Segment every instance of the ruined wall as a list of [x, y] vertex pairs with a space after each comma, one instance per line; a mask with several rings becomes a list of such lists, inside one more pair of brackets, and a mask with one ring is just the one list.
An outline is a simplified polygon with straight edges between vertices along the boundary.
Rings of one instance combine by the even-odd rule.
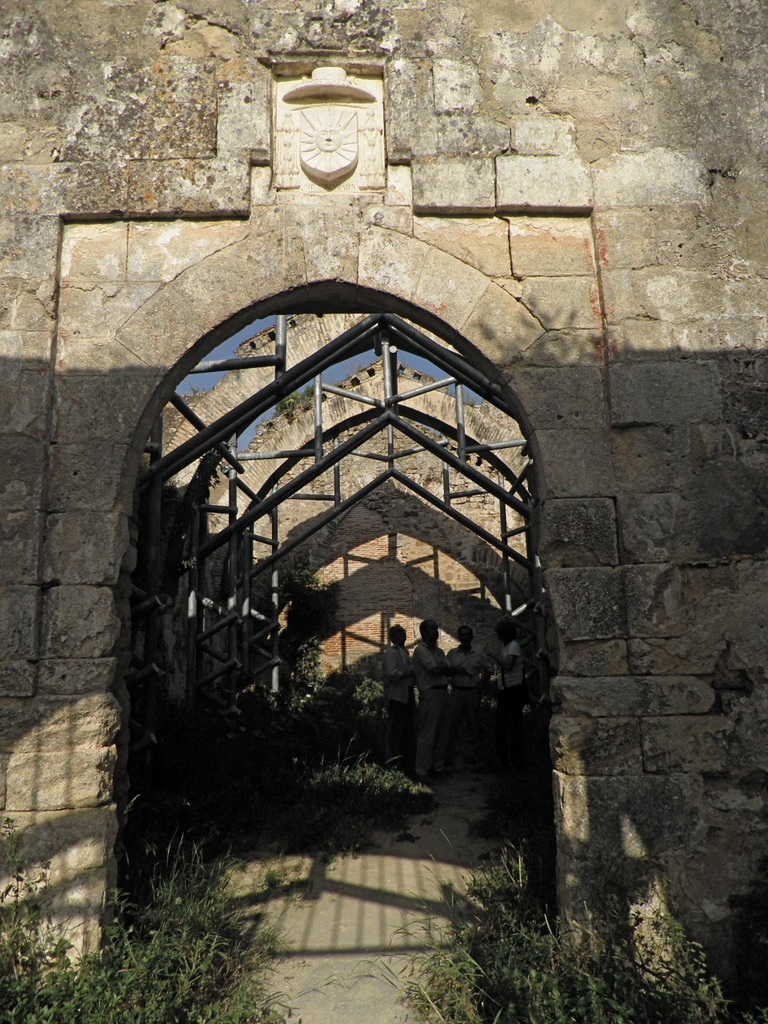
[[[123, 4], [100, 0], [19, 0], [0, 12], [0, 200], [0, 448], [5, 468], [0, 486], [1, 798], [36, 857], [52, 857], [56, 913], [88, 931], [104, 900], [116, 819], [114, 777], [125, 588], [135, 478], [149, 426], [184, 373], [227, 331], [269, 311], [395, 309], [449, 338], [507, 389], [535, 455], [541, 539], [561, 663], [553, 734], [562, 904], [572, 911], [593, 894], [608, 860], [636, 869], [643, 886], [665, 875], [687, 921], [727, 968], [739, 933], [730, 898], [746, 892], [764, 848], [766, 825], [766, 261], [766, 7], [751, 0], [510, 0], [296, 0], [185, 0]], [[305, 73], [316, 63], [383, 80], [385, 188], [351, 192], [319, 188], [298, 194], [272, 189], [270, 113], [273, 72]]]

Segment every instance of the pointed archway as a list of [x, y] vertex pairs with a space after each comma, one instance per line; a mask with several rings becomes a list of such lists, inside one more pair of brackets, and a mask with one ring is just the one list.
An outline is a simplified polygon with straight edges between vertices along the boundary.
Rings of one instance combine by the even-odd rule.
[[[532, 495], [529, 487], [532, 465], [525, 441], [499, 386], [442, 340], [394, 314], [382, 313], [366, 316], [291, 366], [287, 358], [287, 317], [279, 315], [276, 330], [267, 333], [258, 354], [204, 367], [209, 370], [273, 368], [274, 378], [206, 424], [178, 393], [171, 402], [196, 430], [171, 449], [162, 447], [162, 421], [155, 426], [149, 464], [140, 480], [144, 495], [146, 542], [134, 609], [144, 620], [134, 658], [133, 686], [141, 689], [133, 720], [143, 719], [139, 748], [153, 742], [157, 681], [165, 671], [160, 653], [160, 615], [169, 609], [162, 590], [161, 539], [170, 532], [164, 522], [163, 485], [183, 477], [188, 530], [180, 572], [185, 578], [183, 611], [186, 682], [174, 688], [188, 700], [203, 696], [225, 710], [232, 710], [243, 682], [270, 675], [272, 690], [278, 690], [280, 670], [280, 567], [319, 531], [340, 520], [374, 493], [393, 488], [417, 507], [428, 508], [494, 553], [501, 570], [496, 606], [517, 617], [530, 638], [529, 655], [542, 693], [548, 682], [540, 569], [531, 538]], [[238, 438], [273, 409], [303, 389], [311, 390], [311, 422], [291, 447], [272, 451], [239, 449]], [[378, 396], [326, 382], [323, 373], [370, 350], [380, 362], [383, 380]], [[303, 499], [323, 502], [323, 510], [285, 532], [280, 519], [289, 503]], [[427, 361], [443, 375], [416, 385], [402, 377], [401, 354]], [[480, 416], [467, 417], [466, 393], [500, 414], [507, 427], [488, 436]], [[407, 466], [416, 452], [428, 455], [439, 467], [439, 486], [426, 486]], [[495, 523], [461, 505], [478, 494], [497, 507]], [[345, 487], [344, 466], [352, 459], [365, 462], [371, 470]], [[225, 480], [218, 499], [211, 499], [209, 482], [221, 466]], [[251, 485], [246, 468], [249, 461], [270, 466]], [[441, 401], [431, 406], [425, 399], [438, 394]]]

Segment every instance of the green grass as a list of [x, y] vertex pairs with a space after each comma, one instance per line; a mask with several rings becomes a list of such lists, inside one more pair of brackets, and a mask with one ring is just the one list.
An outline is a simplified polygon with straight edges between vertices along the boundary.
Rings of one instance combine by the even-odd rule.
[[309, 851], [331, 854], [358, 851], [371, 842], [375, 829], [395, 829], [407, 823], [410, 815], [423, 812], [433, 806], [433, 794], [427, 787], [411, 781], [399, 771], [386, 768], [361, 758], [351, 762], [337, 762], [306, 770], [303, 774], [295, 804], [278, 808], [262, 839], [274, 848], [289, 853]]
[[207, 865], [198, 848], [175, 844], [151, 879], [147, 900], [142, 906], [119, 901], [115, 919], [106, 931], [103, 954], [72, 961], [65, 943], [46, 932], [34, 907], [45, 886], [37, 879], [28, 879], [17, 859], [18, 843], [12, 824], [6, 823], [4, 834], [6, 851], [13, 866], [13, 882], [0, 899], [0, 1020], [5, 1024], [248, 1024], [278, 1024], [284, 1017], [273, 1008], [264, 981], [276, 946], [273, 934], [265, 927], [247, 930], [237, 915], [228, 887], [228, 865], [223, 859]]
[[768, 1011], [740, 1014], [723, 994], [720, 983], [709, 972], [702, 949], [688, 939], [672, 915], [659, 912], [630, 922], [622, 905], [609, 902], [592, 930], [566, 930], [548, 916], [538, 886], [532, 883], [521, 855], [509, 846], [497, 862], [474, 876], [467, 893], [476, 906], [475, 916], [456, 927], [450, 945], [436, 950], [420, 965], [418, 980], [411, 985], [407, 998], [423, 1020], [440, 1024], [730, 1024], [768, 1021]]

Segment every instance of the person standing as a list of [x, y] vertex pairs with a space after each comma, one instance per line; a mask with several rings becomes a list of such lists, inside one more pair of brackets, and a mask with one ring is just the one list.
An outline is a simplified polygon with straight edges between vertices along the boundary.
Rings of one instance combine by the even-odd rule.
[[457, 632], [459, 646], [448, 652], [447, 659], [453, 670], [449, 703], [449, 737], [447, 755], [449, 761], [462, 746], [464, 759], [467, 764], [477, 764], [480, 742], [479, 726], [480, 716], [481, 686], [491, 677], [492, 663], [488, 657], [472, 649], [473, 631], [468, 625], [461, 625]]
[[452, 670], [443, 651], [438, 646], [439, 628], [434, 619], [426, 619], [420, 625], [421, 638], [413, 653], [413, 661], [416, 682], [419, 692], [419, 720], [416, 752], [415, 773], [418, 780], [425, 777], [438, 778], [444, 768], [448, 734], [447, 706], [448, 702], [448, 678]]
[[388, 718], [385, 742], [386, 765], [408, 772], [413, 772], [413, 751], [415, 728], [414, 670], [410, 655], [405, 647], [406, 632], [402, 625], [396, 624], [389, 629], [390, 647], [384, 651], [384, 689], [387, 702]]
[[500, 767], [505, 768], [511, 765], [519, 771], [525, 768], [523, 721], [523, 711], [528, 699], [523, 672], [522, 651], [517, 639], [517, 626], [510, 618], [503, 618], [496, 624], [496, 634], [502, 645], [500, 656], [497, 660], [500, 672], [497, 684], [496, 737], [496, 749]]

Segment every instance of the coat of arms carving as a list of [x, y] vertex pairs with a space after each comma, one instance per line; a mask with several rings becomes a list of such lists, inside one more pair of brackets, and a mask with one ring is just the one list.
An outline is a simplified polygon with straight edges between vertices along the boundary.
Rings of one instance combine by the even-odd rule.
[[310, 77], [278, 79], [275, 109], [275, 187], [280, 190], [293, 189], [304, 191], [335, 190], [356, 191], [384, 189], [384, 169], [382, 81], [371, 76], [350, 76], [342, 67], [315, 68]]

